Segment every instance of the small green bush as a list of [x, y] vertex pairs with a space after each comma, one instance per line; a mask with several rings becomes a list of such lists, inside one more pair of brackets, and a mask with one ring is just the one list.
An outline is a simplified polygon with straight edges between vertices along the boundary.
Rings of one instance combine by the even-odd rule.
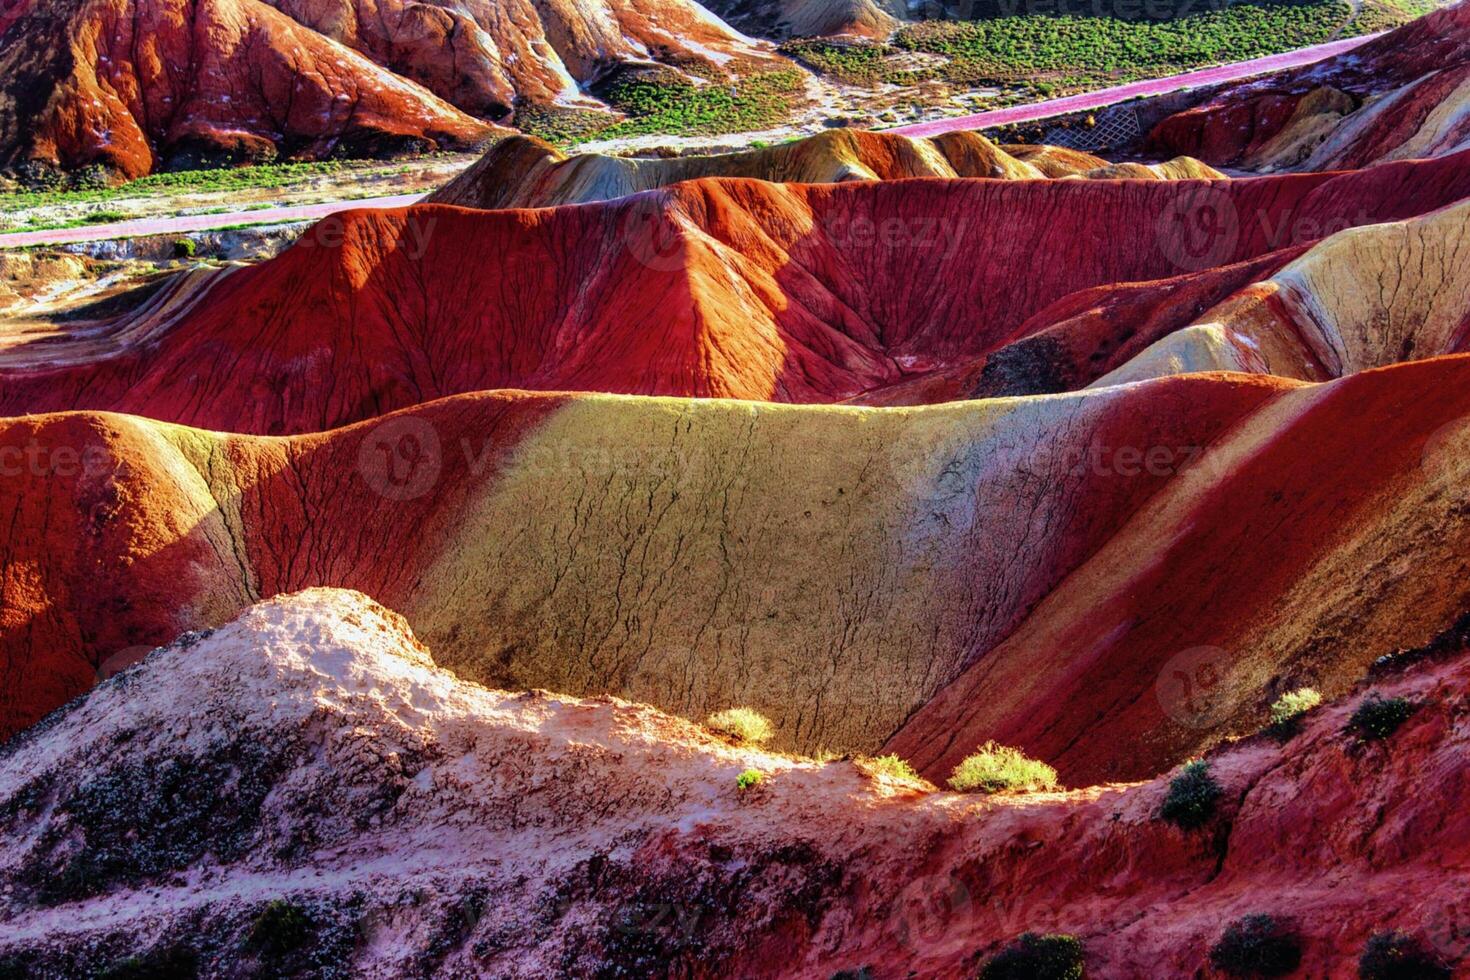
[[1212, 775], [1209, 764], [1201, 759], [1187, 763], [1178, 776], [1173, 779], [1159, 813], [1161, 818], [1183, 829], [1195, 829], [1207, 823], [1213, 815], [1219, 799], [1223, 794], [1223, 789]]
[[174, 257], [178, 259], [184, 259], [196, 257], [197, 249], [197, 243], [192, 239], [183, 238], [176, 240], [173, 244], [173, 249]]
[[736, 782], [737, 788], [742, 791], [752, 788], [760, 784], [763, 780], [764, 776], [760, 771], [753, 769], [748, 769], [738, 774]]
[[1057, 773], [1050, 765], [1029, 758], [1017, 749], [992, 742], [986, 743], [956, 766], [949, 781], [950, 786], [956, 791], [989, 793], [1045, 791], [1057, 788]]
[[1353, 714], [1348, 724], [1348, 732], [1365, 741], [1386, 740], [1413, 714], [1414, 706], [1402, 697], [1385, 698], [1375, 692], [1366, 697]]
[[143, 955], [131, 956], [113, 961], [95, 974], [95, 980], [193, 980], [200, 974], [197, 958], [193, 951], [185, 947], [170, 947], [163, 949], [154, 949]]
[[1301, 731], [1302, 718], [1306, 713], [1320, 705], [1322, 701], [1320, 693], [1312, 688], [1302, 688], [1282, 695], [1271, 705], [1270, 714], [1271, 721], [1266, 730], [1268, 734], [1283, 743], [1297, 735]]
[[1282, 695], [1271, 706], [1271, 720], [1273, 724], [1280, 724], [1296, 718], [1322, 704], [1322, 696], [1316, 689], [1305, 687]]
[[894, 754], [876, 757], [865, 760], [865, 766], [872, 773], [910, 782], [924, 782], [923, 778], [913, 768], [907, 761]]
[[287, 955], [303, 947], [311, 939], [313, 928], [310, 916], [304, 908], [288, 900], [278, 899], [268, 903], [254, 920], [248, 938], [248, 947], [268, 957], [279, 957]]
[[1231, 924], [1210, 951], [1210, 961], [1215, 968], [1228, 976], [1246, 978], [1283, 976], [1295, 970], [1301, 962], [1301, 940], [1289, 922], [1270, 915], [1257, 914], [1244, 917]]
[[1405, 933], [1396, 931], [1383, 931], [1370, 937], [1359, 963], [1359, 977], [1363, 980], [1449, 980], [1452, 972], [1439, 958], [1425, 948], [1419, 940]]
[[761, 745], [770, 741], [774, 734], [774, 728], [769, 720], [749, 707], [739, 707], [724, 710], [711, 715], [706, 720], [704, 724], [709, 731], [743, 744]]
[[1070, 935], [1041, 935], [1034, 933], [1026, 933], [1014, 940], [984, 965], [979, 974], [980, 980], [1080, 980], [1084, 974], [1084, 955], [1081, 941]]

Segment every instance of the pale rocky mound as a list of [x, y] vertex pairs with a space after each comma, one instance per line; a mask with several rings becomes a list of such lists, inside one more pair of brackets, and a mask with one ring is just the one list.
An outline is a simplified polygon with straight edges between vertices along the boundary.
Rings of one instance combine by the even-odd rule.
[[782, 145], [729, 154], [643, 159], [590, 154], [569, 155], [534, 137], [520, 136], [500, 141], [478, 162], [427, 199], [431, 202], [484, 209], [547, 207], [615, 199], [684, 181], [707, 177], [750, 178], [783, 183], [836, 183], [928, 177], [979, 177], [1018, 180], [1052, 177], [1119, 178], [1154, 180], [1225, 177], [1220, 172], [1186, 157], [1158, 165], [1113, 164], [1096, 157], [1050, 147], [1026, 147], [1019, 158], [975, 132], [957, 132], [920, 140], [882, 132], [834, 130]]
[[759, 36], [776, 38], [850, 35], [881, 39], [887, 38], [897, 28], [908, 12], [908, 3], [903, 0], [706, 0], [707, 7], [744, 31]]
[[[1200, 975], [1226, 923], [1249, 914], [1278, 915], [1300, 939], [1302, 976], [1349, 976], [1371, 933], [1402, 928], [1444, 962], [1466, 961], [1463, 880], [1470, 867], [1470, 747], [1461, 717], [1470, 709], [1470, 657], [1429, 659], [1379, 682], [1373, 693], [1407, 698], [1416, 710], [1387, 740], [1368, 742], [1344, 731], [1365, 690], [1311, 713], [1289, 741], [1258, 737], [1209, 758], [1224, 795], [1201, 828], [1185, 831], [1159, 818], [1168, 780], [1010, 797], [960, 796], [873, 772], [861, 760], [818, 763], [727, 744], [686, 722], [623, 701], [487, 691], [440, 671], [399, 618], [358, 593], [317, 589], [256, 606], [230, 625], [154, 653], [0, 751], [0, 962], [13, 976], [236, 975], [583, 977], [702, 975], [754, 977], [967, 976], [1007, 941], [1028, 930], [1077, 936], [1091, 977]], [[741, 790], [736, 777], [752, 769], [762, 780]]]
[[1344, 230], [1324, 240], [1271, 277], [1244, 287], [1185, 327], [1154, 343], [1121, 367], [1093, 383], [1098, 387], [1193, 371], [1247, 371], [1318, 381], [1409, 359], [1467, 350], [1470, 340], [1470, 201], [1416, 219]]

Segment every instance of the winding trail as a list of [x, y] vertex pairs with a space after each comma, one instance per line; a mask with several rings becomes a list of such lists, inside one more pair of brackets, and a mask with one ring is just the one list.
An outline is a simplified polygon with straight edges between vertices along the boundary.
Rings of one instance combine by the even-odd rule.
[[[1055, 115], [1103, 107], [1126, 99], [1149, 96], [1232, 81], [1268, 72], [1295, 68], [1347, 52], [1380, 35], [1374, 34], [1312, 46], [1285, 53], [1157, 79], [1147, 80], [1067, 97], [971, 115], [894, 128], [887, 131], [913, 137], [927, 137], [960, 130], [975, 130], [1042, 119]], [[419, 201], [423, 195], [413, 194], [316, 204], [168, 218], [147, 218], [62, 229], [0, 234], [0, 248], [15, 248], [206, 231], [244, 224], [268, 224], [315, 220], [346, 210], [403, 207]]]

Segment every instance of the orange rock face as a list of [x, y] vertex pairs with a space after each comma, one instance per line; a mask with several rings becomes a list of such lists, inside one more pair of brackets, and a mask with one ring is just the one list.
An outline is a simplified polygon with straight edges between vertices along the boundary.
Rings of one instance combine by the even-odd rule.
[[492, 135], [492, 128], [356, 53], [342, 48], [257, 0], [62, 0], [13, 21], [0, 48], [0, 85], [7, 111], [0, 118], [0, 162], [11, 167], [31, 160], [67, 169], [97, 164], [134, 178], [169, 164], [245, 162], [284, 156], [307, 158], [471, 147]]
[[621, 0], [593, 11], [580, 4], [451, 0], [441, 3], [340, 3], [320, 0], [60, 0], [11, 13], [0, 22], [0, 165], [13, 169], [30, 162], [71, 170], [96, 164], [133, 178], [166, 166], [344, 155], [361, 156], [475, 147], [495, 134], [520, 102], [586, 101], [578, 90], [618, 64], [658, 60], [717, 71], [771, 57], [687, 0]]

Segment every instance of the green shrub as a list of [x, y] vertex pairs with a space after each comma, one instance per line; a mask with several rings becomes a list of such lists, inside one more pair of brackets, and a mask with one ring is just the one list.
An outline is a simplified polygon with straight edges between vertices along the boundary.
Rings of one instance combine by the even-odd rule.
[[313, 928], [310, 916], [304, 908], [290, 901], [278, 899], [268, 903], [259, 914], [252, 925], [248, 939], [248, 947], [270, 958], [284, 956], [303, 947], [312, 938]]
[[770, 741], [774, 734], [774, 728], [769, 720], [757, 712], [747, 707], [725, 709], [709, 716], [704, 723], [705, 728], [714, 733], [726, 737], [742, 744], [761, 745]]
[[1301, 729], [1301, 719], [1308, 712], [1321, 704], [1323, 698], [1317, 690], [1308, 687], [1299, 689], [1282, 695], [1270, 706], [1270, 724], [1265, 731], [1279, 741], [1284, 742], [1298, 734]]
[[197, 252], [197, 243], [192, 239], [183, 238], [176, 240], [173, 244], [173, 248], [174, 258], [181, 259], [193, 258]]
[[186, 947], [172, 947], [164, 949], [156, 949], [142, 955], [128, 957], [113, 961], [95, 974], [95, 980], [191, 980], [199, 976], [199, 966], [194, 952]]
[[1452, 971], [1436, 956], [1425, 948], [1416, 937], [1397, 931], [1377, 932], [1370, 938], [1360, 959], [1358, 975], [1363, 980], [1449, 980]]
[[1081, 980], [1085, 966], [1082, 942], [1071, 935], [1041, 935], [1034, 933], [1026, 933], [1014, 940], [987, 962], [980, 972], [980, 980]]
[[1366, 697], [1353, 714], [1348, 725], [1348, 732], [1365, 741], [1386, 740], [1413, 714], [1414, 706], [1402, 697], [1385, 698], [1375, 692]]
[[864, 765], [872, 773], [900, 780], [912, 782], [926, 782], [907, 761], [894, 754], [876, 757], [865, 760]]
[[1026, 792], [1050, 790], [1057, 788], [1057, 773], [1050, 765], [1029, 758], [1015, 748], [999, 745], [992, 741], [986, 743], [956, 766], [949, 781], [950, 786], [956, 791], [993, 793], [1006, 792]]
[[1159, 814], [1161, 818], [1185, 830], [1201, 827], [1209, 821], [1223, 792], [1222, 788], [1212, 775], [1209, 764], [1201, 759], [1187, 763], [1180, 773], [1172, 780]]
[[1322, 695], [1313, 688], [1305, 687], [1282, 695], [1271, 706], [1271, 720], [1273, 724], [1280, 724], [1295, 718], [1322, 704]]
[[1244, 917], [1231, 924], [1210, 951], [1211, 964], [1226, 976], [1246, 978], [1284, 976], [1299, 967], [1301, 957], [1301, 940], [1289, 922], [1270, 915], [1257, 914]]
[[764, 776], [760, 771], [753, 769], [748, 769], [738, 774], [736, 782], [737, 788], [742, 791], [752, 788], [760, 784], [764, 780]]

